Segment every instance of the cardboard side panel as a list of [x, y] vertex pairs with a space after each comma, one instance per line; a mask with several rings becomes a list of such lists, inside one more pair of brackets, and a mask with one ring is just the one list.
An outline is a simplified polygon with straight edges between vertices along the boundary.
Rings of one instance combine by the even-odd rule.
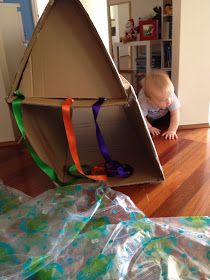
[[66, 166], [66, 154], [68, 150], [67, 146], [67, 141], [65, 136], [65, 132], [62, 120], [61, 110], [55, 110], [55, 108], [46, 107], [29, 105], [23, 105], [23, 116], [26, 136], [35, 151], [43, 161], [55, 170], [60, 180], [63, 181], [64, 170]]
[[[121, 105], [109, 107], [102, 107], [99, 115], [98, 122], [111, 155], [112, 159], [131, 165], [135, 171], [133, 175], [126, 179], [117, 177], [113, 178], [109, 178], [109, 185], [115, 186], [124, 185], [128, 185], [151, 182], [157, 182], [163, 180], [163, 175], [161, 167], [155, 151], [150, 143], [151, 140], [146, 131], [144, 122], [143, 122], [140, 114], [138, 105], [134, 100], [129, 107], [126, 107]], [[80, 155], [81, 162], [95, 165], [99, 162], [104, 161], [97, 146], [94, 121], [92, 115], [91, 109], [87, 108], [78, 108], [73, 111], [73, 119], [75, 130], [77, 137], [78, 150]], [[138, 124], [135, 128], [132, 125], [133, 122]]]
[[129, 106], [125, 107], [126, 114], [129, 120], [129, 122], [139, 141], [140, 144], [141, 142], [141, 146], [143, 149], [143, 153], [145, 157], [146, 155], [148, 162], [149, 160], [150, 168], [152, 171], [153, 176], [156, 176], [157, 181], [160, 180], [164, 180], [164, 176], [161, 164], [160, 163], [156, 150], [150, 135], [147, 129], [145, 124], [143, 115], [141, 112], [140, 107], [137, 100], [135, 96], [133, 94], [133, 96], [129, 103]]
[[21, 81], [20, 86], [19, 88], [22, 93], [27, 93], [28, 98], [33, 96], [33, 78], [32, 67], [31, 58], [29, 58], [26, 68], [24, 72], [24, 74]]
[[[108, 98], [119, 98], [125, 97], [125, 93], [117, 73], [99, 37], [81, 5], [78, 1], [61, 0], [63, 1], [55, 1], [50, 11], [47, 15], [45, 19], [42, 19], [43, 25], [37, 36], [32, 49], [30, 57], [31, 61], [31, 66], [26, 68], [23, 74], [21, 85], [25, 89], [24, 96], [32, 96], [30, 91], [33, 87], [33, 96], [41, 97], [65, 98], [70, 96], [75, 98], [97, 98], [101, 96]], [[28, 70], [34, 78], [28, 80], [25, 76], [29, 75]], [[26, 79], [29, 84], [25, 87]]]

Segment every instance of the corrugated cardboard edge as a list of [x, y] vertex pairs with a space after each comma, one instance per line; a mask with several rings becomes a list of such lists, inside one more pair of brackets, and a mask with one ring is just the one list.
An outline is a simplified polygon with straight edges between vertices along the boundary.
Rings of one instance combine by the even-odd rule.
[[[160, 178], [160, 182], [161, 180], [165, 180], [165, 178], [162, 166], [160, 162], [159, 157], [156, 150], [155, 146], [150, 133], [147, 125], [146, 122], [145, 118], [142, 111], [134, 90], [132, 86], [130, 85], [129, 91], [131, 91], [131, 94], [129, 94], [129, 99], [134, 99], [136, 103], [137, 104], [142, 118], [147, 136], [150, 140], [148, 143], [149, 144], [154, 155], [156, 160], [156, 163], [160, 169], [162, 178]], [[124, 80], [128, 82], [126, 83], [129, 83], [126, 79]], [[148, 183], [146, 180], [145, 183]], [[128, 103], [130, 102], [128, 99]]]
[[[62, 104], [64, 101], [64, 99], [49, 98], [33, 97], [26, 97], [22, 102], [22, 104], [35, 105], [42, 106], [46, 106], [57, 107], [61, 108]], [[93, 103], [97, 101], [97, 99], [74, 99], [74, 101], [72, 105], [72, 107], [90, 107], [94, 104]], [[113, 99], [111, 100], [106, 100], [105, 104], [101, 105], [104, 106], [112, 106], [116, 104], [119, 105], [119, 104], [124, 105], [128, 102], [123, 99]], [[15, 98], [14, 96], [10, 97], [6, 97], [6, 101], [9, 103], [12, 103]]]
[[[51, 0], [47, 5], [36, 27], [34, 31], [31, 39], [28, 46], [25, 51], [24, 55], [22, 59], [18, 70], [16, 74], [14, 82], [10, 94], [9, 92], [9, 96], [13, 95], [14, 91], [17, 90], [18, 87], [21, 80], [22, 75], [24, 71], [30, 55], [31, 53], [37, 37], [43, 26], [45, 21], [47, 18], [55, 2], [61, 0]], [[97, 31], [88, 14], [79, 0], [74, 0], [83, 12], [86, 17], [93, 32], [98, 42], [103, 50], [106, 57], [109, 62], [113, 72], [113, 74], [118, 81], [121, 86], [122, 92], [127, 95], [126, 90], [126, 89], [123, 85], [122, 76], [121, 78], [111, 56], [108, 52], [103, 43]]]

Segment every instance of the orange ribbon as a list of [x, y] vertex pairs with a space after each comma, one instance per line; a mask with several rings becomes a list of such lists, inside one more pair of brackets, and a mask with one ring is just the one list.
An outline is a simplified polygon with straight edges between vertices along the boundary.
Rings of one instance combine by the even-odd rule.
[[86, 175], [83, 171], [80, 162], [77, 150], [76, 139], [73, 127], [71, 120], [70, 113], [70, 108], [72, 104], [75, 101], [71, 98], [69, 98], [65, 100], [62, 105], [62, 112], [65, 129], [70, 150], [72, 158], [78, 171], [79, 172], [83, 175], [90, 179], [100, 181], [107, 181], [107, 176], [105, 175]]

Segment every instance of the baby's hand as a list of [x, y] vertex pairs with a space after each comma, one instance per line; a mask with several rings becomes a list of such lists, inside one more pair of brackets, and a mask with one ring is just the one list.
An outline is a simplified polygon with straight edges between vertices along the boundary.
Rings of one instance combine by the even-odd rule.
[[160, 135], [161, 131], [161, 130], [155, 127], [151, 127], [153, 126], [149, 127], [149, 130], [152, 135], [152, 136], [156, 136]]
[[174, 140], [178, 138], [178, 137], [175, 131], [171, 131], [169, 130], [162, 134], [163, 138], [164, 136], [167, 141], [167, 139], [170, 140]]

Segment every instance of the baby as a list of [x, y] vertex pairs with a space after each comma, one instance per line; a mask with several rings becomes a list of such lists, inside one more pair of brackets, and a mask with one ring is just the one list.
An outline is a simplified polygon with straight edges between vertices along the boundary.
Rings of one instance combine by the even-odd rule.
[[168, 75], [164, 71], [160, 70], [154, 70], [147, 74], [143, 81], [143, 85], [142, 89], [139, 93], [138, 99], [146, 121], [148, 128], [152, 136], [157, 136], [161, 134], [161, 130], [153, 126], [155, 121], [162, 118], [167, 115], [168, 111], [170, 114], [170, 123], [167, 131], [161, 135], [166, 139], [173, 140], [178, 138], [177, 133], [176, 134], [178, 128], [180, 115], [179, 109], [180, 107], [180, 103], [177, 97], [174, 92], [174, 87]]

